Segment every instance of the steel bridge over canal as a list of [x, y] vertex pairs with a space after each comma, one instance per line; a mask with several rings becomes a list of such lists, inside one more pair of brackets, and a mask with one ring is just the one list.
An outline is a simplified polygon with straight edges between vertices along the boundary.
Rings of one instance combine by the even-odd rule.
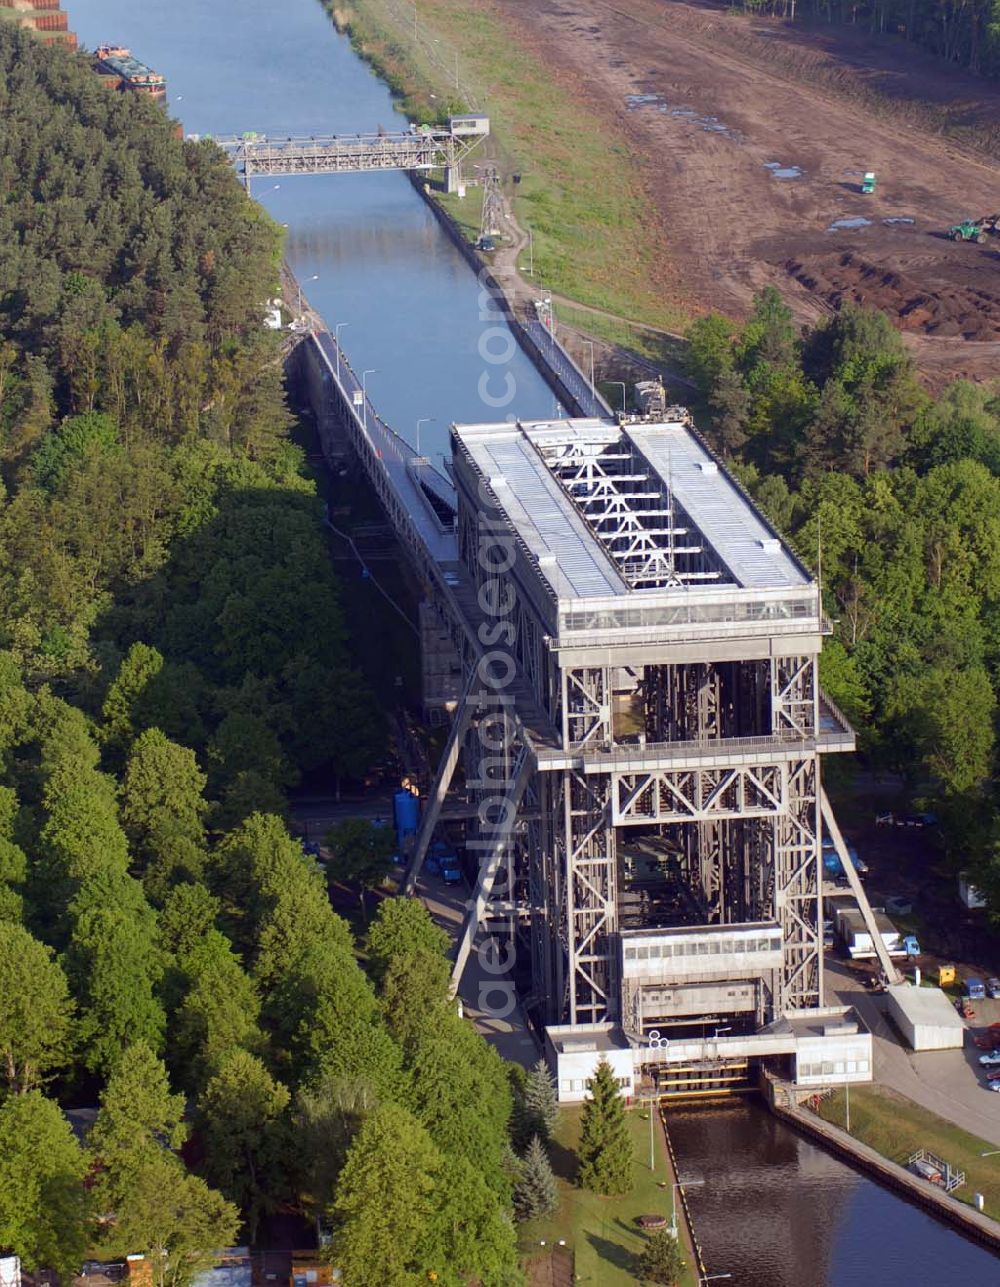
[[444, 170], [446, 191], [455, 191], [459, 183], [462, 162], [489, 134], [489, 119], [481, 114], [465, 114], [451, 117], [446, 128], [413, 126], [404, 131], [378, 131], [370, 134], [304, 136], [280, 138], [249, 132], [240, 135], [215, 137], [214, 141], [227, 155], [249, 188], [252, 178], [304, 175], [376, 172], [397, 170], [410, 171]]
[[827, 625], [816, 582], [711, 452], [680, 406], [655, 417], [613, 416], [551, 333], [523, 335], [574, 413], [564, 420], [452, 426], [452, 468], [444, 476], [382, 422], [330, 333], [313, 334], [299, 349], [328, 455], [352, 449], [378, 494], [420, 585], [426, 707], [451, 726], [405, 876], [405, 891], [413, 893], [444, 805], [468, 818], [465, 847], [472, 890], [453, 965], [456, 988], [472, 950], [488, 940], [515, 969], [525, 1007], [545, 1039], [562, 1100], [581, 1099], [597, 1058], [608, 1057], [630, 1094], [650, 1085], [728, 1085], [727, 1072], [763, 1062], [801, 1088], [872, 1078], [871, 1037], [854, 1011], [824, 1006], [822, 832], [833, 841], [890, 982], [899, 982], [822, 786], [821, 756], [854, 749], [854, 732], [818, 686], [818, 660]]

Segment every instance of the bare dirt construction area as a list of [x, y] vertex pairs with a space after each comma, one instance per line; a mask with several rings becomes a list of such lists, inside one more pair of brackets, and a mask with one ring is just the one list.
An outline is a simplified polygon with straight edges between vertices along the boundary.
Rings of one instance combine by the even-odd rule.
[[[773, 19], [749, 19], [672, 0], [543, 0], [495, 0], [496, 11], [553, 67], [554, 80], [616, 125], [628, 141], [666, 234], [663, 249], [685, 301], [698, 310], [716, 309], [736, 317], [747, 314], [753, 292], [768, 283], [778, 286], [802, 321], [814, 320], [849, 299], [888, 311], [904, 335], [928, 384], [936, 386], [959, 375], [982, 380], [1000, 374], [1000, 234], [983, 244], [950, 241], [944, 234], [953, 223], [1000, 212], [1000, 165], [985, 151], [973, 151], [971, 134], [960, 146], [937, 133], [946, 114], [951, 125], [981, 132], [1000, 123], [1000, 88], [953, 71], [896, 40], [878, 39], [842, 28], [793, 28]], [[874, 195], [861, 194], [862, 178], [871, 169], [878, 177]]]

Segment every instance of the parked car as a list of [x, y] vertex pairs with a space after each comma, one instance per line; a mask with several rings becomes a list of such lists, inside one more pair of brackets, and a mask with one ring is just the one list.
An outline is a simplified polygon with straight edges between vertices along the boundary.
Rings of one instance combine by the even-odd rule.
[[984, 1000], [986, 995], [985, 986], [981, 979], [971, 976], [965, 979], [963, 987], [963, 995], [970, 1000]]
[[912, 901], [904, 896], [891, 896], [885, 899], [885, 909], [887, 914], [891, 916], [906, 916], [912, 913], [913, 908]]
[[875, 814], [875, 823], [876, 827], [891, 826], [895, 824], [895, 817], [892, 811], [884, 811]]
[[462, 871], [456, 850], [450, 845], [442, 841], [436, 841], [431, 846], [425, 866], [429, 866], [432, 861], [436, 870], [433, 874], [439, 874], [446, 884], [459, 884], [462, 879]]
[[987, 1083], [987, 1089], [994, 1092], [1000, 1092], [1000, 1080], [995, 1080]]
[[987, 1067], [991, 1067], [1000, 1065], [1000, 1049], [994, 1049], [993, 1051], [979, 1056], [979, 1061], [982, 1066]]
[[322, 856], [319, 842], [308, 840], [302, 840], [302, 849], [305, 854], [318, 859]]
[[986, 983], [987, 992], [990, 998], [995, 999], [1000, 999], [1000, 980], [996, 977], [990, 977]]
[[938, 819], [936, 814], [925, 812], [918, 812], [904, 815], [896, 819], [896, 825], [901, 826], [917, 828], [930, 827], [937, 825]]

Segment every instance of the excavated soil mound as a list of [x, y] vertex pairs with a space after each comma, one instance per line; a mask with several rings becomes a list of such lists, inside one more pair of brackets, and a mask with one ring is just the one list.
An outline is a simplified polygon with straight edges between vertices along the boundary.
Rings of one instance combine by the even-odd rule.
[[905, 274], [870, 262], [853, 251], [836, 254], [788, 259], [785, 264], [786, 271], [803, 286], [836, 308], [848, 300], [879, 308], [893, 316], [901, 330], [945, 337], [959, 337], [973, 341], [993, 341], [1000, 338], [1000, 282], [992, 289], [942, 282], [918, 282]]

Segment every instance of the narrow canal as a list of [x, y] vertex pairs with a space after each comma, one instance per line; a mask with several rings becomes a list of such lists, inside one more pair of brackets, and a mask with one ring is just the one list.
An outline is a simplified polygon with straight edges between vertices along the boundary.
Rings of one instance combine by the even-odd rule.
[[[355, 370], [374, 369], [367, 381], [372, 400], [384, 419], [414, 446], [417, 420], [430, 419], [420, 429], [420, 450], [432, 456], [447, 449], [450, 422], [497, 420], [511, 414], [542, 418], [555, 414], [555, 398], [528, 358], [512, 343], [506, 347], [495, 335], [486, 347], [492, 355], [512, 356], [501, 367], [486, 362], [479, 345], [496, 321], [482, 310], [477, 279], [404, 174], [295, 176], [281, 181], [255, 178], [253, 191], [277, 221], [288, 226], [287, 257], [310, 300], [332, 328], [342, 321], [341, 338]], [[169, 108], [188, 133], [225, 135], [249, 131], [276, 136], [361, 132], [402, 127], [387, 89], [354, 54], [347, 39], [338, 36], [319, 0], [146, 0], [69, 0], [70, 25], [89, 49], [104, 41], [124, 44], [167, 77]], [[506, 389], [509, 371], [516, 391], [510, 404], [498, 409], [484, 402], [479, 389], [484, 372], [491, 376], [487, 391]]]
[[[404, 176], [390, 174], [287, 179], [275, 191], [271, 181], [257, 180], [257, 193], [277, 220], [288, 225], [288, 260], [330, 326], [346, 321], [341, 337], [356, 369], [375, 368], [369, 380], [373, 401], [392, 426], [413, 443], [418, 418], [434, 417], [421, 432], [421, 448], [428, 454], [445, 450], [450, 421], [554, 415], [554, 398], [527, 358], [518, 351], [509, 365], [518, 393], [502, 413], [484, 405], [478, 390], [485, 363], [477, 348], [484, 329], [475, 277]], [[683, 1177], [705, 1180], [690, 1190], [691, 1209], [711, 1273], [729, 1273], [734, 1287], [993, 1287], [1000, 1282], [1000, 1263], [993, 1257], [795, 1134], [758, 1105], [671, 1111], [670, 1123]], [[360, 131], [398, 124], [388, 93], [335, 32], [318, 0], [184, 0], [139, 4], [132, 0], [69, 0], [70, 20], [82, 43], [121, 42], [166, 75], [172, 112], [190, 133], [261, 133], [278, 135]]]
[[995, 1287], [1000, 1281], [1000, 1260], [856, 1171], [773, 1117], [761, 1103], [749, 1098], [725, 1105], [672, 1108], [667, 1119], [682, 1180], [701, 1181], [687, 1189], [688, 1202], [709, 1273], [731, 1273], [734, 1287]]

